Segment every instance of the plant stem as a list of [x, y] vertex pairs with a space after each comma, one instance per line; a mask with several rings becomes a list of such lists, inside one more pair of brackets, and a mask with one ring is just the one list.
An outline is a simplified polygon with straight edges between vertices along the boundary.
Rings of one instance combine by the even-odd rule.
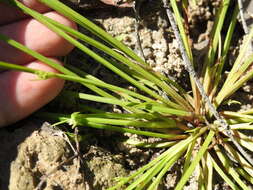
[[182, 55], [183, 61], [184, 59], [185, 66], [191, 77], [194, 78], [196, 84], [204, 101], [209, 107], [210, 110], [214, 116], [219, 122], [222, 128], [226, 129], [230, 128], [229, 127], [226, 121], [221, 117], [212, 104], [209, 98], [205, 92], [203, 87], [199, 79], [198, 78], [196, 73], [194, 69], [186, 52], [186, 50], [183, 44], [183, 42], [180, 36], [180, 34], [178, 30], [178, 28], [171, 10], [166, 0], [163, 0], [164, 6], [166, 10], [167, 15], [171, 24], [173, 30], [177, 41], [179, 46], [180, 51]]
[[140, 54], [144, 61], [146, 61], [146, 60], [143, 50], [141, 43], [141, 41], [139, 31], [140, 21], [140, 17], [139, 12], [141, 4], [142, 6], [143, 0], [139, 1], [134, 1], [134, 5], [133, 8], [135, 15], [135, 32], [137, 43], [138, 48], [140, 52]]
[[238, 5], [239, 9], [239, 13], [240, 15], [241, 21], [243, 28], [243, 29], [246, 35], [247, 34], [249, 33], [249, 30], [246, 22], [244, 17], [244, 13], [242, 0], [237, 0]]
[[217, 120], [227, 136], [228, 136], [239, 151], [247, 160], [253, 167], [253, 161], [249, 155], [244, 150], [237, 141], [235, 141], [230, 128], [228, 124], [224, 118], [218, 113], [214, 106], [211, 102], [204, 89], [199, 79], [198, 78], [196, 73], [193, 67], [187, 54], [181, 38], [180, 35], [178, 28], [171, 10], [169, 4], [168, 6], [167, 0], [163, 0], [164, 7], [166, 10], [166, 12], [170, 22], [179, 46], [179, 48], [187, 70], [192, 78], [194, 78], [196, 85], [197, 86], [204, 101], [208, 106], [210, 110], [210, 111]]

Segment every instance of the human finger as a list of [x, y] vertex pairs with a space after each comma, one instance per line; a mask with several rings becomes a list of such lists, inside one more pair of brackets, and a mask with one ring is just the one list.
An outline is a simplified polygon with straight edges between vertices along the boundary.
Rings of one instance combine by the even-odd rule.
[[[73, 46], [61, 37], [47, 28], [47, 27], [37, 21], [33, 19], [27, 19], [0, 27], [0, 33], [5, 35], [17, 41], [31, 49], [49, 57], [63, 56], [70, 52], [73, 48]], [[17, 64], [24, 64], [34, 60], [34, 58], [11, 46], [3, 42], [0, 42], [0, 60]], [[59, 22], [67, 26], [74, 28], [76, 28], [75, 23], [69, 20], [63, 16], [55, 12], [49, 12], [44, 15]]]
[[[0, 10], [1, 14], [0, 21], [0, 25], [1, 25], [13, 22], [27, 17], [27, 15], [25, 14], [17, 8], [7, 4], [1, 3], [0, 4]], [[28, 7], [41, 13], [49, 12], [50, 8], [41, 3], [38, 2], [38, 0], [20, 0], [20, 2], [21, 2]]]
[[[0, 96], [0, 127], [8, 125], [26, 117], [53, 99], [60, 91], [64, 85], [64, 81], [60, 79], [55, 78], [44, 80], [37, 80], [37, 76], [29, 73], [20, 72], [12, 71], [7, 71], [0, 74], [0, 87], [1, 91]], [[34, 61], [26, 65], [27, 67], [47, 71], [56, 72], [54, 69], [44, 64], [39, 61]]]

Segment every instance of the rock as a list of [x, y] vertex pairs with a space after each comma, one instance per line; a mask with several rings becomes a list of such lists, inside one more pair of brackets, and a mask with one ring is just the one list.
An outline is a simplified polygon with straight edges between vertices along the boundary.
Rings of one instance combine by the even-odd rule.
[[[10, 179], [9, 190], [32, 190], [36, 188], [38, 184], [41, 180], [40, 178], [44, 175], [48, 175], [53, 169], [59, 166], [61, 162], [68, 160], [72, 155], [71, 150], [65, 140], [60, 136], [55, 134], [61, 131], [54, 130], [48, 125], [45, 122], [41, 129], [35, 131], [20, 144], [17, 148], [17, 156], [11, 164], [10, 175]], [[79, 170], [76, 159], [75, 159], [63, 165], [50, 175], [46, 177], [46, 184], [44, 189], [53, 189], [59, 187], [63, 189], [85, 189], [85, 184], [82, 175], [78, 170]], [[26, 127], [24, 125], [24, 130]]]
[[[78, 158], [69, 160], [73, 155], [73, 151], [61, 135], [63, 132], [53, 128], [45, 122], [40, 128], [41, 125], [29, 122], [21, 126], [22, 128], [10, 132], [5, 129], [1, 129], [0, 136], [0, 142], [2, 146], [2, 151], [0, 151], [0, 171], [2, 175], [0, 177], [0, 189], [21, 190], [34, 190], [41, 181], [42, 176], [45, 178], [45, 183], [42, 185], [43, 189], [52, 190], [56, 188], [64, 189], [87, 190], [91, 189], [102, 190], [112, 186], [117, 182], [113, 179], [116, 177], [125, 176], [129, 173], [122, 165], [122, 159], [107, 152], [101, 148], [92, 146], [82, 160], [80, 168]], [[60, 163], [65, 162], [64, 165]]]
[[124, 177], [128, 175], [129, 173], [122, 165], [121, 163], [123, 158], [115, 156], [105, 150], [104, 149], [93, 146], [92, 145], [88, 153], [84, 156], [84, 160], [86, 164], [85, 171], [86, 176], [91, 184], [90, 185], [96, 190], [104, 190], [115, 185], [116, 185], [117, 181], [114, 179], [117, 177]]

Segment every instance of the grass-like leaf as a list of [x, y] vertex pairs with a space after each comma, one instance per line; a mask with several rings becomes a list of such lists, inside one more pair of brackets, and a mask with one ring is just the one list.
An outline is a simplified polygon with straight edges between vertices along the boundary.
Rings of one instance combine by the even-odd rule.
[[183, 187], [188, 180], [195, 168], [201, 159], [208, 148], [208, 146], [212, 140], [212, 139], [215, 134], [215, 132], [214, 131], [210, 131], [199, 151], [189, 167], [187, 169], [180, 180], [175, 188], [175, 190], [179, 190], [184, 188]]
[[[223, 166], [226, 170], [232, 177], [242, 189], [248, 190], [249, 189], [245, 183], [240, 179], [239, 175], [234, 168], [233, 168], [231, 163], [227, 157], [223, 154], [222, 154], [221, 150], [217, 147], [215, 149], [218, 156]], [[230, 184], [232, 185], [230, 187], [236, 186], [234, 184]], [[217, 168], [216, 165], [215, 168]]]
[[227, 176], [227, 175], [223, 170], [223, 169], [219, 167], [219, 166], [212, 157], [212, 162], [214, 167], [216, 171], [224, 180], [233, 190], [240, 190], [240, 188], [231, 180], [229, 176]]
[[[234, 9], [224, 41], [221, 37], [224, 29], [223, 25], [227, 17], [227, 12], [230, 5], [230, 0], [223, 0], [217, 12], [204, 65], [202, 69], [203, 85], [194, 70], [195, 62], [192, 52], [187, 29], [182, 16], [181, 10], [178, 5], [182, 5], [184, 12], [190, 4], [185, 0], [178, 2], [174, 0], [170, 0], [174, 15], [170, 11], [167, 0], [163, 1], [169, 17], [170, 21], [176, 20], [176, 24], [171, 21], [172, 27], [175, 32], [183, 59], [190, 74], [191, 93], [189, 93], [174, 81], [170, 80], [158, 72], [154, 72], [150, 66], [129, 48], [84, 17], [59, 1], [45, 0], [40, 1], [85, 28], [102, 40], [103, 42], [94, 39], [73, 29], [63, 25], [25, 6], [17, 0], [9, 0], [12, 4], [34, 18], [65, 39], [98, 62], [138, 89], [134, 91], [107, 83], [102, 80], [68, 64], [64, 67], [0, 33], [0, 39], [10, 45], [57, 69], [60, 73], [47, 72], [33, 69], [0, 61], [0, 68], [10, 69], [32, 73], [38, 76], [38, 79], [44, 80], [54, 77], [79, 83], [92, 90], [90, 94], [71, 91], [63, 91], [62, 96], [66, 99], [91, 101], [110, 105], [117, 105], [124, 111], [120, 113], [111, 113], [88, 106], [83, 103], [79, 104], [80, 109], [73, 113], [37, 113], [40, 117], [59, 122], [54, 125], [66, 123], [74, 127], [79, 126], [114, 131], [122, 133], [129, 133], [151, 137], [163, 138], [163, 141], [154, 144], [129, 140], [125, 143], [145, 148], [166, 148], [165, 152], [129, 176], [121, 179], [116, 186], [109, 188], [109, 190], [118, 189], [125, 184], [127, 190], [155, 190], [166, 173], [180, 157], [184, 157], [183, 173], [175, 189], [182, 189], [195, 170], [199, 181], [199, 189], [209, 190], [213, 188], [214, 169], [232, 189], [249, 189], [247, 183], [253, 184], [253, 167], [244, 151], [240, 151], [240, 145], [249, 151], [253, 151], [253, 141], [240, 131], [245, 129], [252, 130], [253, 109], [241, 112], [223, 110], [219, 112], [215, 109], [253, 77], [251, 66], [253, 61], [253, 55], [246, 56], [248, 45], [252, 41], [253, 29], [249, 33], [235, 62], [224, 84], [221, 84], [223, 74], [223, 70], [231, 43], [237, 19], [238, 7]], [[100, 51], [91, 50], [84, 44], [89, 44]], [[197, 152], [196, 147], [203, 142], [200, 148]], [[193, 1], [189, 3], [196, 5], [198, 1]], [[220, 148], [219, 143], [223, 145], [222, 152]], [[106, 57], [100, 54], [101, 51], [105, 53]], [[188, 19], [185, 11], [184, 18]], [[191, 155], [195, 155], [193, 161]], [[235, 145], [231, 147], [231, 142]], [[235, 163], [238, 167], [234, 168]]]

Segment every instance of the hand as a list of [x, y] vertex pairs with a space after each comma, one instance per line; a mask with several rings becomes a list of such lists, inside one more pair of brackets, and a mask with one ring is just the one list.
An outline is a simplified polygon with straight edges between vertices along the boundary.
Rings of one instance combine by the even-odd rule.
[[[63, 86], [64, 82], [63, 80], [54, 78], [46, 80], [33, 80], [38, 78], [33, 74], [11, 71], [6, 71], [1, 73], [0, 74], [0, 126], [5, 126], [24, 118], [38, 109], [50, 101], [59, 93]], [[56, 57], [65, 55], [73, 49], [73, 46], [53, 32], [35, 20], [30, 18], [25, 18], [28, 17], [12, 7], [0, 3], [0, 10], [1, 14], [0, 21], [0, 33], [4, 34], [32, 49], [46, 56], [56, 60]], [[55, 70], [26, 54], [0, 41], [0, 60], [12, 63], [24, 65], [28, 67], [43, 70], [56, 72]], [[57, 13], [49, 10], [49, 8], [39, 3], [35, 0], [21, 0], [25, 5], [44, 14], [45, 15], [61, 23], [71, 27], [76, 28], [75, 24]]]
[[132, 4], [134, 0], [99, 0], [102, 2], [109, 5], [120, 7], [130, 7], [134, 6]]

